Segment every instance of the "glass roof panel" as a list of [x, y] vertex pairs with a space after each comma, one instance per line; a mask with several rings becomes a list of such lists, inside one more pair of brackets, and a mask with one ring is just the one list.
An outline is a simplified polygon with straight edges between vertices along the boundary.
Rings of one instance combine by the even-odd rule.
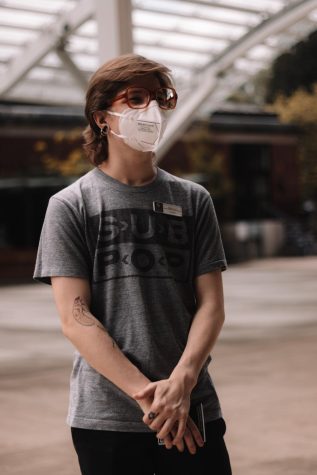
[[63, 67], [63, 65], [61, 61], [55, 52], [52, 52], [47, 55], [43, 59], [39, 64], [44, 66], [55, 67]]
[[309, 15], [309, 19], [313, 21], [317, 22], [317, 9], [315, 10], [313, 10]]
[[[284, 7], [303, 3], [298, 0], [258, 0], [254, 2], [247, 0], [132, 0], [132, 23], [133, 51], [155, 59], [169, 66], [178, 83], [185, 89], [202, 75], [202, 70], [220, 58], [233, 51], [236, 42], [242, 40], [246, 33], [252, 33], [252, 29], [261, 27], [261, 23], [280, 11]], [[0, 83], [8, 84], [8, 78], [12, 77], [13, 84], [19, 61], [15, 62], [14, 70], [10, 68], [11, 60], [21, 57], [21, 63], [25, 64], [25, 57], [31, 61], [29, 72], [21, 71], [16, 86], [8, 86], [3, 96], [4, 100], [14, 97], [15, 91], [30, 91], [25, 95], [37, 101], [36, 89], [41, 83], [41, 101], [45, 100], [45, 90], [47, 90], [47, 100], [52, 103], [51, 85], [56, 81], [60, 84], [65, 80], [65, 91], [56, 101], [68, 101], [74, 104], [78, 98], [82, 98], [82, 91], [73, 75], [74, 71], [62, 61], [54, 51], [54, 46], [49, 45], [45, 56], [39, 61], [40, 54], [41, 35], [52, 35], [52, 44], [59, 44], [59, 38], [54, 36], [54, 24], [64, 13], [80, 6], [80, 0], [0, 0]], [[234, 68], [247, 77], [251, 73], [269, 65], [272, 57], [303, 37], [317, 25], [317, 8], [314, 9], [303, 19], [299, 18], [294, 24], [288, 25], [284, 31], [274, 31], [259, 44], [254, 43], [237, 58], [231, 56], [229, 68], [225, 60], [225, 71]], [[80, 27], [66, 38], [65, 51], [83, 75], [88, 77], [99, 65], [97, 25], [92, 10], [90, 15]], [[61, 86], [54, 88], [54, 92], [62, 90]], [[33, 80], [37, 86], [31, 86]], [[43, 36], [44, 44], [47, 36]]]
[[164, 25], [164, 29], [174, 29], [182, 31], [193, 31], [202, 34], [208, 34], [208, 33], [222, 37], [228, 35], [231, 37], [235, 35], [235, 37], [244, 33], [247, 29], [242, 25], [230, 25], [220, 24], [215, 21], [209, 21], [201, 19], [180, 17], [176, 15], [168, 15], [157, 13], [154, 15], [150, 12], [137, 10], [133, 12], [133, 23], [139, 26], [143, 25], [148, 26]]
[[252, 61], [247, 58], [241, 58], [237, 59], [234, 63], [234, 68], [238, 70], [245, 71], [252, 71], [255, 73], [257, 72], [263, 68], [263, 63], [261, 60], [255, 61], [257, 60], [252, 60]]
[[160, 1], [154, 0], [134, 0], [133, 4], [135, 8], [140, 8], [154, 9], [158, 11], [169, 13], [184, 14], [189, 15], [189, 16], [193, 14], [196, 8], [195, 4], [180, 1], [158, 0]]
[[0, 43], [1, 43], [5, 41], [13, 43], [19, 45], [23, 45], [28, 41], [36, 38], [37, 36], [37, 32], [28, 30], [18, 29], [13, 29], [9, 27], [1, 26], [0, 27]]
[[272, 48], [270, 48], [262, 44], [263, 45], [258, 45], [250, 49], [247, 54], [247, 57], [251, 59], [256, 59], [261, 60], [270, 59], [272, 55]]
[[259, 11], [266, 11], [270, 13], [275, 13], [281, 9], [287, 2], [282, 0], [261, 0], [257, 2], [250, 2], [250, 0], [217, 0], [218, 5], [226, 4], [235, 7], [249, 8], [251, 5], [253, 9], [254, 8], [259, 8]]
[[0, 49], [0, 60], [3, 61], [8, 61], [12, 59], [19, 51], [19, 50], [18, 46], [4, 45], [2, 45]]
[[186, 35], [184, 34], [178, 34], [167, 32], [163, 35], [158, 31], [135, 28], [133, 35], [135, 44], [158, 45], [164, 46], [167, 48], [177, 48], [179, 47], [190, 51], [194, 50], [198, 52], [205, 52], [210, 53], [219, 51], [229, 44], [229, 42], [221, 39], [214, 39], [203, 37]]
[[37, 13], [27, 13], [23, 11], [11, 10], [3, 9], [1, 13], [1, 23], [7, 25], [14, 24], [21, 27], [25, 26], [29, 26], [31, 25], [36, 28], [51, 24], [52, 19], [51, 15], [47, 14]]
[[195, 17], [216, 20], [232, 22], [237, 24], [254, 23], [258, 22], [258, 15], [253, 13], [249, 13], [233, 10], [221, 8], [221, 5], [217, 6], [211, 6], [206, 4], [206, 6], [192, 2], [185, 2], [181, 0], [175, 1], [177, 0], [168, 1], [170, 0], [135, 0], [133, 5], [137, 8], [149, 9], [157, 12], [162, 12], [180, 15], [186, 15], [191, 18]]
[[97, 55], [98, 53], [98, 44], [96, 39], [92, 38], [85, 38], [76, 36], [72, 36], [68, 39], [67, 44], [67, 51], [74, 53], [81, 53], [86, 54]]
[[225, 9], [218, 8], [202, 7], [201, 11], [201, 15], [206, 18], [206, 17], [211, 19], [229, 21], [238, 24], [246, 24], [250, 25], [255, 24], [260, 20], [257, 14], [248, 13], [237, 11]]
[[57, 85], [57, 84], [61, 85], [65, 87], [68, 86], [72, 87], [76, 86], [74, 80], [68, 71], [57, 69], [53, 70], [48, 68], [40, 67], [36, 67], [30, 71], [27, 75], [27, 80], [34, 83], [35, 82], [39, 84], [46, 85], [53, 84]]
[[17, 8], [25, 9], [29, 9], [41, 11], [48, 13], [57, 13], [68, 10], [72, 9], [76, 4], [76, 0], [39, 0], [2, 0], [1, 4], [7, 6], [11, 6]]
[[158, 61], [164, 62], [164, 60], [168, 61], [172, 64], [181, 65], [185, 65], [193, 67], [197, 67], [202, 66], [207, 62], [209, 58], [208, 54], [195, 53], [178, 51], [174, 51], [171, 49], [167, 50], [154, 47], [150, 46], [150, 47], [144, 45], [142, 46], [136, 46], [135, 51], [139, 54], [144, 55], [149, 57], [150, 56]]
[[275, 36], [270, 36], [270, 37], [266, 39], [266, 43], [271, 47], [273, 48], [277, 46], [279, 41], [279, 36], [277, 35]]
[[83, 70], [84, 71], [92, 71], [96, 70], [99, 66], [99, 60], [97, 56], [93, 56], [85, 54], [73, 54], [72, 57], [73, 61], [75, 62], [79, 69]]
[[96, 37], [97, 35], [97, 24], [95, 20], [90, 20], [86, 22], [80, 27], [76, 30], [76, 34], [86, 36], [92, 37]]
[[52, 69], [41, 67], [37, 67], [31, 70], [30, 70], [28, 74], [27, 73], [27, 78], [31, 80], [39, 80], [48, 81], [52, 79], [56, 79], [56, 73], [52, 71]]

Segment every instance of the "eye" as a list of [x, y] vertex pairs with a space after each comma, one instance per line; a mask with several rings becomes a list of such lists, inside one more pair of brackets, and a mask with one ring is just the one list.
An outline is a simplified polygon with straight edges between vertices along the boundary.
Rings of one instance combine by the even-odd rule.
[[140, 105], [144, 103], [144, 95], [139, 93], [134, 93], [130, 95], [129, 95], [128, 99], [131, 104], [136, 105]]
[[148, 94], [149, 94], [147, 90], [143, 88], [142, 88], [133, 87], [128, 90], [128, 100], [130, 107], [139, 108], [141, 108], [145, 106], [148, 102]]

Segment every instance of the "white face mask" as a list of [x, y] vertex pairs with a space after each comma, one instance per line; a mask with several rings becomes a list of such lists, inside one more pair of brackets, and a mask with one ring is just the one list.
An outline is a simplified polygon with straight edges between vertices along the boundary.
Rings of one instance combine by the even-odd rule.
[[107, 111], [111, 115], [119, 116], [119, 130], [120, 134], [117, 134], [111, 130], [109, 131], [123, 140], [127, 145], [136, 150], [146, 152], [155, 150], [165, 130], [167, 123], [167, 117], [159, 107], [156, 101], [154, 100], [144, 109], [137, 109], [127, 108], [122, 113]]

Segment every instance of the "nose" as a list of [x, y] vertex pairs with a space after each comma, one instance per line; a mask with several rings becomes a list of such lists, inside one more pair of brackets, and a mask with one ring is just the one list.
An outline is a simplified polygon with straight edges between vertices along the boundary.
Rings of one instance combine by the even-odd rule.
[[154, 98], [152, 101], [151, 99], [147, 107], [145, 108], [148, 109], [155, 107], [159, 107], [159, 105], [156, 99]]

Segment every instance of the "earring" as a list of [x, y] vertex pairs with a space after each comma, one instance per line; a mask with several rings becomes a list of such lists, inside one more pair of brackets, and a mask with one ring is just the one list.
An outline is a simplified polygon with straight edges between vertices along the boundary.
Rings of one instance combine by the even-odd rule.
[[106, 137], [108, 134], [109, 129], [109, 125], [107, 123], [103, 126], [105, 127], [100, 128], [100, 138]]

